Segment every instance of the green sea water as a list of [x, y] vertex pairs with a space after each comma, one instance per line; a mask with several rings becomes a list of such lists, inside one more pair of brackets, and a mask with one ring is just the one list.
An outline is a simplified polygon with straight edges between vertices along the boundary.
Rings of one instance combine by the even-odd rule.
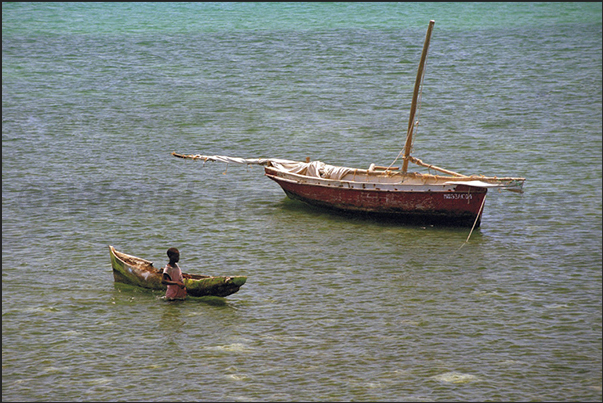
[[[602, 3], [2, 3], [2, 401], [601, 401], [602, 129]], [[525, 194], [489, 191], [480, 229], [425, 227], [336, 215], [290, 200], [259, 168], [175, 159], [170, 152], [260, 158], [312, 159], [352, 167], [390, 164], [403, 146], [414, 82], [427, 25], [435, 19], [413, 156], [460, 173], [526, 177]], [[108, 246], [164, 265], [168, 247], [179, 248], [183, 270], [200, 274], [249, 276], [241, 291], [226, 298], [192, 298], [180, 304], [165, 303], [159, 293], [113, 284]]]

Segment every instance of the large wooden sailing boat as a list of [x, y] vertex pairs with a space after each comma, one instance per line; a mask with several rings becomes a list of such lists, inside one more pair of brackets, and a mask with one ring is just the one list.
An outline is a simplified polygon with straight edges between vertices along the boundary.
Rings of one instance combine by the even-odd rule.
[[[417, 107], [432, 30], [435, 22], [431, 20], [428, 27], [415, 84], [405, 145], [402, 153], [402, 167], [384, 166], [371, 165], [368, 169], [352, 168], [329, 165], [319, 161], [305, 162], [271, 158], [267, 159], [246, 159], [226, 156], [172, 153], [175, 157], [264, 166], [265, 175], [280, 185], [288, 197], [300, 200], [310, 204], [355, 214], [370, 214], [393, 217], [407, 222], [479, 227], [488, 188], [498, 188], [521, 193], [525, 178], [515, 177], [491, 177], [480, 175], [465, 175], [425, 163], [410, 155], [412, 147], [414, 130], [418, 123], [415, 119]], [[408, 172], [409, 162], [437, 171], [442, 174]]]

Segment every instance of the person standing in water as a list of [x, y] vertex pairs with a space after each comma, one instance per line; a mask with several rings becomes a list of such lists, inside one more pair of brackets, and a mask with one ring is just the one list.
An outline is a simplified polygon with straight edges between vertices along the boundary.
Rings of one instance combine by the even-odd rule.
[[178, 264], [180, 254], [177, 248], [170, 248], [166, 251], [169, 258], [169, 263], [164, 267], [162, 277], [162, 284], [167, 285], [167, 289], [165, 297], [167, 301], [180, 300], [185, 300], [187, 293], [183, 280], [182, 272]]

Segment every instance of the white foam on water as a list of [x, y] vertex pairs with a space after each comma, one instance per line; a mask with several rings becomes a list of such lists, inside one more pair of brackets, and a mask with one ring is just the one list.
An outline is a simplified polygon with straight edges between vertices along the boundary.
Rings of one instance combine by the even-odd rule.
[[103, 385], [109, 383], [113, 381], [109, 378], [105, 377], [99, 377], [101, 378], [97, 378], [87, 381], [86, 383], [90, 385]]
[[452, 371], [454, 372], [449, 372], [434, 376], [432, 378], [439, 381], [447, 383], [453, 383], [457, 384], [474, 382], [479, 380], [478, 376], [456, 372]]
[[227, 351], [232, 352], [245, 352], [251, 350], [251, 348], [241, 343], [233, 343], [233, 344], [217, 346], [209, 347], [207, 347], [207, 349], [212, 350]]
[[229, 374], [231, 375], [227, 375], [226, 378], [236, 381], [248, 381], [252, 378], [246, 375], [245, 375]]

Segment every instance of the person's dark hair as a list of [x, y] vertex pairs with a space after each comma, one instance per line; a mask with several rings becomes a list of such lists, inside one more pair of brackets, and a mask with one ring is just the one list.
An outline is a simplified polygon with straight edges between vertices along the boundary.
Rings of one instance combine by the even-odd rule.
[[179, 253], [178, 249], [174, 248], [169, 248], [167, 251], [167, 255], [172, 262], [177, 262], [179, 258]]

